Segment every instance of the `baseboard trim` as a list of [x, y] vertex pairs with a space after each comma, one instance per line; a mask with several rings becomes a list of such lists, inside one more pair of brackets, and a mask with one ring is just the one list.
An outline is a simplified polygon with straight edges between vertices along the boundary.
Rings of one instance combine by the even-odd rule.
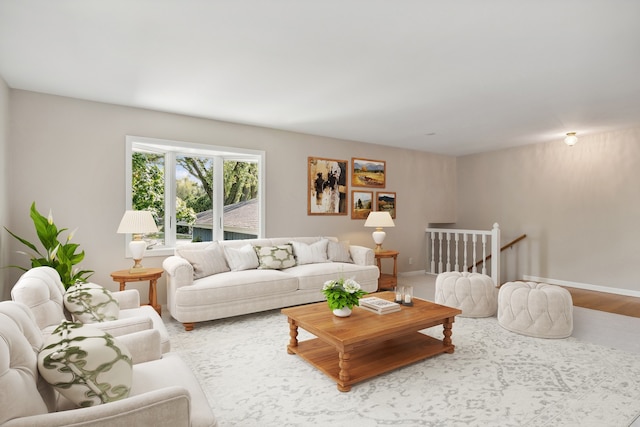
[[640, 297], [640, 291], [625, 289], [608, 287], [597, 285], [561, 280], [525, 275], [522, 276], [524, 281], [540, 282], [557, 285], [606, 293], [635, 297]]
[[424, 270], [416, 270], [418, 271], [414, 271], [404, 272], [398, 273], [398, 276], [415, 276], [429, 274]]

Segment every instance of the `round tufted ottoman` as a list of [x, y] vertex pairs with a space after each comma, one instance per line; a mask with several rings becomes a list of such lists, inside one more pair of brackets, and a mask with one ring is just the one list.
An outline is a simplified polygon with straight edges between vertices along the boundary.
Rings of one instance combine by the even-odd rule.
[[544, 283], [526, 282], [517, 281], [505, 283], [500, 289], [498, 296], [498, 323], [507, 330], [532, 337], [545, 338], [566, 338], [572, 334], [573, 326], [573, 307], [571, 294], [565, 289], [561, 287]]
[[435, 288], [435, 303], [457, 308], [463, 311], [461, 317], [489, 317], [495, 315], [497, 310], [497, 290], [492, 280], [489, 276], [479, 273], [457, 272], [446, 272], [438, 275], [436, 279]]

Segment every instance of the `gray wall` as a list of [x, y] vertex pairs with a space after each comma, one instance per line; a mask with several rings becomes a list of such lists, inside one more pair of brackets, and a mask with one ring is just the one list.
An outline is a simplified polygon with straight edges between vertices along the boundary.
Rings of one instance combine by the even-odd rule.
[[461, 157], [457, 158], [458, 194], [458, 220], [456, 228], [490, 228], [493, 221], [501, 225], [503, 244], [525, 232], [528, 237], [504, 255], [503, 281], [530, 276], [562, 282], [590, 285], [595, 288], [615, 288], [636, 291], [628, 294], [640, 296], [640, 280], [637, 272], [639, 257], [640, 228], [637, 223], [640, 218], [640, 128], [580, 137], [576, 146], [570, 147], [558, 141]]
[[[8, 161], [7, 151], [9, 136], [9, 107], [10, 91], [4, 80], [0, 76], [0, 225], [9, 223], [8, 201], [9, 180]], [[9, 260], [9, 248], [7, 242], [8, 234], [4, 232], [4, 229], [0, 228], [0, 267], [8, 264]], [[10, 295], [9, 276], [9, 270], [0, 268], [0, 300], [9, 299]]]
[[[456, 158], [422, 152], [313, 136], [73, 99], [11, 89], [8, 175], [12, 180], [8, 197], [9, 219], [3, 222], [9, 229], [27, 238], [36, 239], [29, 215], [29, 206], [34, 201], [45, 216], [51, 207], [56, 225], [71, 228], [79, 227], [74, 239], [87, 252], [82, 267], [96, 270], [92, 280], [113, 289], [117, 287], [108, 274], [112, 271], [129, 267], [131, 260], [125, 258], [124, 236], [115, 233], [125, 207], [125, 135], [134, 135], [262, 150], [266, 151], [266, 233], [267, 237], [330, 235], [372, 248], [371, 229], [363, 228], [364, 220], [352, 220], [349, 216], [307, 216], [307, 156], [350, 160], [354, 156], [386, 161], [387, 179], [385, 190], [397, 192], [397, 210], [396, 227], [388, 230], [384, 247], [400, 250], [399, 271], [424, 270], [425, 247], [423, 231], [429, 222], [452, 222], [455, 217], [456, 189]], [[14, 255], [21, 245], [11, 240], [11, 262], [25, 264], [27, 260]], [[161, 266], [162, 258], [145, 257], [146, 266]], [[163, 279], [158, 288], [160, 302], [167, 300]], [[19, 278], [20, 270], [11, 270], [10, 286]], [[144, 300], [148, 294], [144, 284], [135, 285]], [[407, 261], [410, 257], [415, 261], [411, 266]], [[353, 188], [349, 185], [349, 199]]]

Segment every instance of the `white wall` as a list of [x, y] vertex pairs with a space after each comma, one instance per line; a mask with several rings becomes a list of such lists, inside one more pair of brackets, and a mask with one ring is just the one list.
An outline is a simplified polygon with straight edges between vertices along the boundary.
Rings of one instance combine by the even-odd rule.
[[639, 258], [640, 226], [640, 128], [581, 137], [575, 146], [569, 147], [559, 141], [461, 157], [457, 158], [458, 190], [458, 228], [489, 228], [494, 221], [501, 225], [503, 244], [525, 232], [528, 237], [504, 255], [508, 270], [502, 281], [530, 276], [599, 287], [640, 291], [640, 279], [637, 272]]
[[[9, 107], [10, 91], [4, 80], [0, 76], [0, 225], [9, 223], [8, 202], [9, 179], [7, 151], [9, 136]], [[9, 264], [9, 254], [8, 235], [4, 230], [0, 228], [0, 267]], [[0, 300], [10, 299], [9, 270], [0, 268]]]
[[[400, 250], [399, 271], [423, 270], [425, 254], [423, 231], [428, 222], [449, 222], [455, 219], [456, 186], [455, 182], [456, 158], [422, 152], [320, 137], [85, 101], [12, 89], [10, 103], [11, 125], [8, 150], [11, 187], [8, 197], [10, 212], [9, 229], [28, 238], [36, 239], [29, 215], [29, 206], [34, 201], [45, 216], [51, 207], [56, 225], [71, 228], [80, 227], [74, 238], [87, 253], [81, 267], [96, 270], [93, 280], [115, 290], [117, 284], [108, 276], [111, 271], [128, 267], [131, 261], [124, 258], [124, 236], [115, 233], [125, 207], [124, 187], [125, 135], [133, 135], [254, 149], [266, 150], [266, 237], [330, 235], [372, 248], [371, 229], [363, 228], [364, 220], [351, 220], [350, 216], [307, 216], [307, 156], [350, 160], [353, 156], [387, 161], [387, 182], [385, 190], [397, 192], [397, 209], [396, 228], [388, 230], [385, 247]], [[144, 258], [146, 266], [161, 266], [162, 258]], [[26, 262], [13, 253], [20, 245], [12, 241], [12, 262]], [[166, 301], [163, 279], [159, 284], [159, 301]], [[143, 299], [148, 295], [144, 284], [138, 284]], [[12, 269], [12, 285], [21, 273]], [[415, 263], [409, 266], [409, 256]]]

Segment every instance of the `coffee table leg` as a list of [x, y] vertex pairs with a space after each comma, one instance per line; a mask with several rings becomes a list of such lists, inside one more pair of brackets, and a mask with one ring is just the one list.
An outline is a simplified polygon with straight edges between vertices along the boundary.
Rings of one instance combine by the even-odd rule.
[[295, 323], [295, 321], [290, 318], [288, 320], [289, 324], [290, 334], [290, 340], [289, 344], [287, 348], [287, 353], [290, 354], [294, 354], [296, 353], [290, 349], [297, 347], [298, 346], [298, 342], [297, 338], [298, 334], [298, 327]]
[[[340, 366], [339, 378], [341, 382], [348, 382], [350, 379], [349, 369], [350, 367], [350, 353], [339, 352], [339, 368]], [[338, 390], [342, 392], [347, 392], [351, 390], [351, 386], [349, 385], [344, 386], [339, 383], [337, 386]]]
[[452, 343], [451, 337], [452, 333], [453, 318], [447, 318], [443, 324], [443, 329], [444, 327], [443, 334], [444, 334], [443, 345], [447, 347], [451, 348], [445, 351], [448, 353], [453, 353], [454, 351], [454, 347]]

